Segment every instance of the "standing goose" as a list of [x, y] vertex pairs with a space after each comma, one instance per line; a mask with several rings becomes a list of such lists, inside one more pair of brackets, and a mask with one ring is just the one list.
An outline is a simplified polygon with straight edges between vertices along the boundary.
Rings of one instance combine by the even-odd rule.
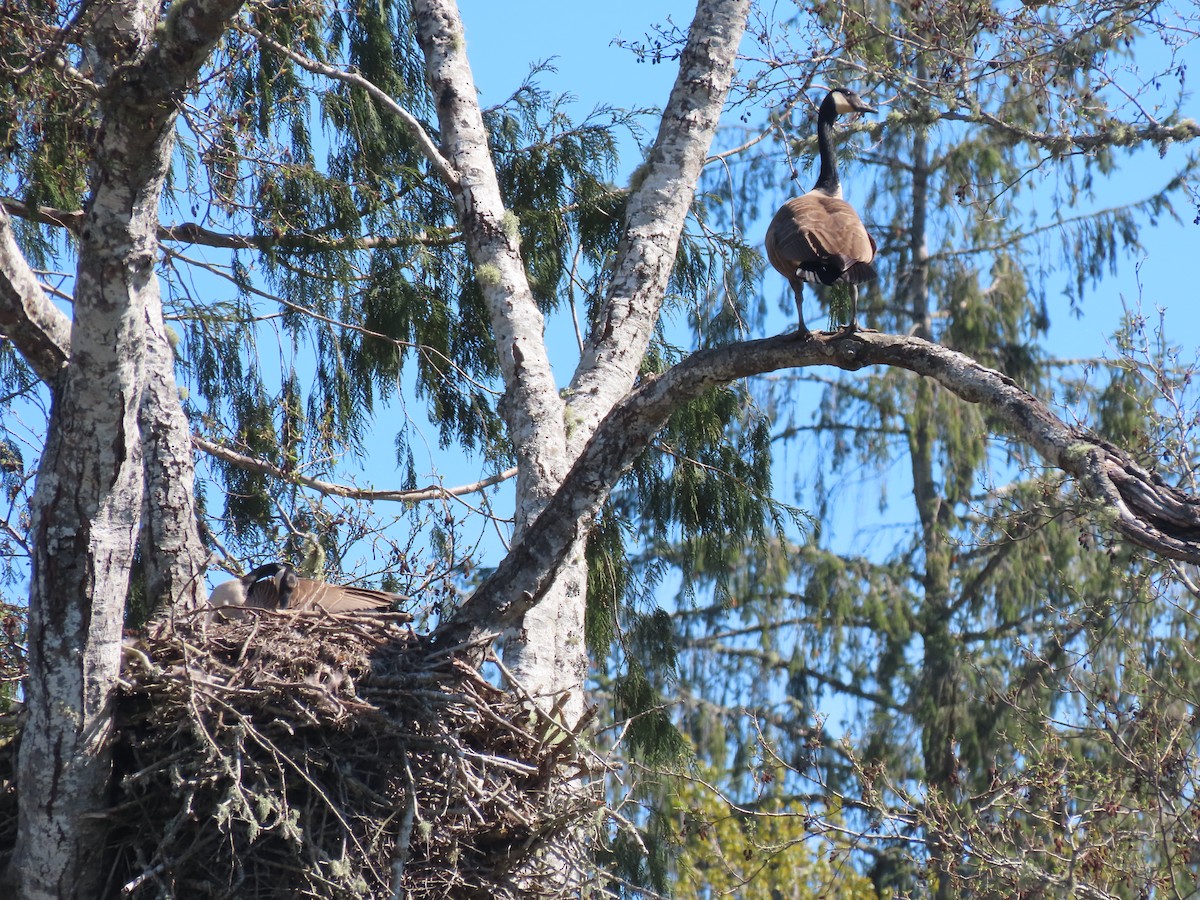
[[802, 312], [802, 290], [804, 282], [828, 285], [843, 284], [849, 288], [851, 310], [848, 331], [856, 329], [857, 284], [876, 278], [876, 273], [871, 264], [876, 252], [876, 244], [852, 206], [843, 200], [833, 141], [833, 124], [840, 114], [876, 112], [852, 90], [837, 88], [829, 92], [820, 106], [818, 118], [818, 142], [821, 166], [818, 180], [811, 191], [784, 204], [775, 215], [768, 229], [765, 242], [769, 262], [790, 282], [795, 295], [801, 338], [809, 334]]
[[209, 608], [236, 607], [267, 609], [323, 610], [334, 612], [384, 610], [407, 598], [399, 594], [383, 591], [331, 584], [299, 577], [292, 566], [280, 563], [270, 563], [258, 567], [239, 579], [228, 581], [216, 586], [209, 597]]

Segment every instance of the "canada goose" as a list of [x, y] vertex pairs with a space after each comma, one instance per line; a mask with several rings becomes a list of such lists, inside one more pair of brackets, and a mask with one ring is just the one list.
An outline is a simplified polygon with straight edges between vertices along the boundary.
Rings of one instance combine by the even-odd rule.
[[332, 612], [383, 610], [409, 598], [402, 595], [384, 591], [331, 584], [299, 577], [291, 565], [279, 563], [270, 563], [258, 567], [240, 578], [225, 582], [215, 587], [209, 597], [209, 608], [232, 607], [308, 610], [321, 609]]
[[801, 337], [809, 334], [802, 312], [802, 290], [804, 282], [848, 285], [851, 307], [847, 330], [853, 331], [856, 326], [857, 284], [876, 278], [876, 272], [871, 264], [876, 252], [876, 244], [852, 206], [843, 200], [833, 141], [833, 123], [840, 114], [876, 112], [853, 91], [837, 88], [828, 93], [821, 105], [818, 117], [818, 144], [821, 164], [818, 180], [811, 191], [784, 204], [775, 215], [768, 229], [765, 242], [769, 262], [789, 281], [795, 294]]

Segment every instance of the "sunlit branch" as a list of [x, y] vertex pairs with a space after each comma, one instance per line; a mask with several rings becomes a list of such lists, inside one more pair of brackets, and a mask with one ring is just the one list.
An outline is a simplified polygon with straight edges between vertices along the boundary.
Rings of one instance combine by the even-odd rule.
[[285, 471], [273, 463], [243, 454], [194, 434], [192, 438], [194, 446], [206, 453], [244, 470], [266, 475], [311, 489], [326, 495], [366, 501], [388, 501], [414, 503], [450, 498], [457, 498], [479, 492], [515, 477], [518, 472], [514, 467], [474, 483], [448, 488], [436, 485], [410, 490], [378, 490], [353, 487], [326, 481], [297, 473]]
[[523, 539], [461, 609], [445, 631], [455, 642], [478, 630], [493, 630], [513, 621], [538, 600], [571, 543], [587, 531], [592, 516], [617, 481], [680, 405], [733, 380], [785, 368], [827, 364], [854, 371], [869, 365], [896, 366], [934, 380], [966, 402], [982, 404], [1003, 430], [1073, 477], [1100, 525], [1164, 557], [1200, 563], [1200, 500], [1166, 484], [1160, 476], [1139, 466], [1126, 452], [1084, 429], [1065, 424], [1043, 403], [1006, 376], [952, 350], [914, 337], [858, 332], [851, 335], [818, 335], [804, 342], [787, 335], [699, 351], [659, 376], [649, 377], [602, 421], [559, 491]]
[[42, 380], [50, 382], [66, 363], [70, 350], [70, 324], [66, 315], [51, 303], [17, 243], [8, 213], [0, 207], [0, 332], [10, 339]]
[[1137, 128], [1124, 123], [1092, 133], [1039, 132], [1015, 125], [987, 112], [965, 113], [946, 111], [939, 114], [942, 119], [989, 126], [1031, 144], [1042, 146], [1058, 157], [1076, 151], [1089, 151], [1112, 146], [1137, 146], [1167, 142], [1186, 142], [1200, 137], [1200, 124], [1189, 119], [1172, 126], [1153, 125]]

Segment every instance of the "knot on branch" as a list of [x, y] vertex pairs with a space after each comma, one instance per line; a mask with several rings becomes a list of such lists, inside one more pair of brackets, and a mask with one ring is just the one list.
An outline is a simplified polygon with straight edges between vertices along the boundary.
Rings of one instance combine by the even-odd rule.
[[848, 371], [855, 371], [866, 365], [868, 361], [864, 357], [868, 349], [864, 344], [859, 332], [855, 331], [838, 331], [827, 335], [823, 333], [819, 336], [820, 344], [822, 351], [835, 360], [837, 365], [841, 368]]
[[1200, 498], [1192, 497], [1165, 483], [1161, 477], [1130, 462], [1122, 454], [1112, 459], [1111, 452], [1106, 464], [1106, 472], [1125, 506], [1139, 519], [1168, 538], [1183, 543], [1194, 543], [1200, 539]]

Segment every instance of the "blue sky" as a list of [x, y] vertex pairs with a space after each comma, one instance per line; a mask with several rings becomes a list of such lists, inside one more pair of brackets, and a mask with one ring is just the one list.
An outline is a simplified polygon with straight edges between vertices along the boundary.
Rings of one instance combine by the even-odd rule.
[[[638, 41], [655, 25], [670, 22], [686, 29], [694, 10], [694, 3], [663, 0], [619, 0], [598, 4], [565, 4], [543, 0], [503, 3], [490, 0], [463, 0], [460, 4], [476, 83], [485, 104], [498, 103], [511, 94], [535, 63], [551, 59], [558, 72], [539, 75], [539, 82], [548, 89], [577, 96], [579, 114], [605, 103], [618, 107], [663, 106], [675, 75], [675, 65], [639, 63], [629, 51], [614, 44], [615, 39]], [[1190, 349], [1200, 345], [1200, 302], [1192, 282], [1178, 262], [1200, 255], [1200, 226], [1191, 223], [1196, 211], [1180, 206], [1181, 222], [1165, 216], [1142, 232], [1143, 251], [1128, 254], [1116, 271], [1088, 293], [1081, 318], [1070, 311], [1065, 293], [1066, 267], [1062, 284], [1048, 286], [1051, 324], [1048, 347], [1061, 358], [1111, 356], [1110, 336], [1119, 325], [1125, 308], [1141, 308], [1146, 315], [1156, 316], [1158, 307], [1165, 308], [1167, 329], [1172, 338]], [[1175, 145], [1160, 159], [1157, 149], [1144, 149], [1121, 163], [1119, 177], [1101, 188], [1097, 209], [1148, 196], [1160, 189], [1188, 150]], [[635, 147], [628, 143], [621, 162], [622, 178], [639, 160]], [[765, 285], [769, 297], [785, 292], [783, 280], [768, 270]], [[1200, 72], [1199, 49], [1193, 69]], [[780, 319], [781, 330], [791, 324]], [[566, 331], [562, 339], [574, 340]]]
[[[541, 73], [537, 80], [545, 88], [577, 97], [577, 118], [601, 104], [627, 108], [664, 105], [677, 71], [673, 61], [657, 65], [639, 61], [614, 40], [639, 41], [656, 25], [669, 23], [686, 30], [695, 4], [678, 0], [619, 0], [596, 4], [565, 4], [558, 0], [523, 0], [516, 2], [461, 0], [469, 56], [484, 104], [501, 103], [518, 86], [534, 64], [549, 60], [558, 71]], [[1144, 252], [1132, 255], [1085, 300], [1083, 319], [1071, 314], [1059, 289], [1050, 287], [1051, 334], [1048, 346], [1058, 355], [1068, 357], [1111, 355], [1108, 338], [1120, 320], [1123, 304], [1140, 305], [1148, 315], [1165, 306], [1170, 335], [1188, 349], [1185, 358], [1191, 359], [1200, 340], [1200, 305], [1187, 264], [1200, 253], [1200, 227], [1192, 224], [1193, 211], [1182, 207], [1183, 223], [1162, 217], [1155, 228], [1143, 229]], [[1105, 187], [1097, 205], [1114, 205], [1145, 196], [1161, 187], [1171, 167], [1184, 159], [1185, 148], [1172, 147], [1163, 161], [1154, 150], [1141, 151], [1132, 162], [1123, 162], [1118, 178]], [[423, 475], [443, 478], [446, 485], [473, 481], [486, 473], [477, 461], [457, 460], [439, 448], [431, 430]], [[382, 488], [395, 486], [394, 456], [386, 426], [380, 425], [379, 450], [373, 455], [361, 479]], [[550, 334], [552, 358], [560, 362], [559, 381], [568, 381], [574, 352], [574, 331], [559, 323]], [[632, 142], [625, 142], [618, 177], [622, 181], [641, 158]], [[786, 288], [781, 277], [768, 270], [765, 285], [769, 297], [782, 296]], [[778, 495], [789, 502], [790, 477], [778, 479]], [[484, 527], [493, 559], [499, 548], [492, 528]], [[875, 506], [879, 493], [868, 489], [857, 502]], [[771, 325], [780, 331], [794, 324], [781, 314]], [[761, 226], [748, 235], [755, 243], [761, 239]], [[652, 139], [655, 121], [646, 121]], [[507, 512], [502, 498], [496, 511]], [[1200, 72], [1200, 57], [1192, 69]]]
[[[490, 0], [461, 0], [460, 7], [467, 33], [468, 51], [484, 104], [499, 103], [515, 89], [535, 62], [552, 59], [558, 71], [538, 76], [544, 88], [577, 96], [580, 114], [602, 103], [620, 107], [663, 106], [675, 76], [675, 64], [638, 63], [630, 52], [613, 44], [614, 39], [639, 40], [655, 25], [670, 21], [685, 30], [694, 12], [694, 3], [677, 0], [617, 0], [596, 4], [569, 4], [540, 0], [500, 3]], [[1123, 303], [1134, 305], [1141, 301], [1148, 312], [1158, 306], [1166, 306], [1172, 331], [1183, 344], [1200, 344], [1200, 301], [1177, 261], [1200, 255], [1200, 227], [1191, 223], [1196, 211], [1182, 207], [1183, 223], [1162, 217], [1155, 228], [1143, 231], [1144, 252], [1132, 256], [1089, 297], [1082, 320], [1067, 312], [1065, 297], [1056, 306], [1052, 290], [1050, 345], [1068, 358], [1104, 354], [1109, 336], [1120, 321]], [[1097, 207], [1116, 205], [1159, 191], [1169, 175], [1169, 163], [1182, 161], [1186, 149], [1175, 146], [1161, 160], [1156, 149], [1143, 150], [1121, 164], [1119, 178], [1102, 190]], [[783, 280], [769, 272], [767, 289], [783, 290]], [[622, 173], [629, 172], [638, 159], [622, 158]], [[1194, 48], [1194, 71], [1200, 71], [1200, 48]], [[1199, 103], [1193, 115], [1200, 119]]]

